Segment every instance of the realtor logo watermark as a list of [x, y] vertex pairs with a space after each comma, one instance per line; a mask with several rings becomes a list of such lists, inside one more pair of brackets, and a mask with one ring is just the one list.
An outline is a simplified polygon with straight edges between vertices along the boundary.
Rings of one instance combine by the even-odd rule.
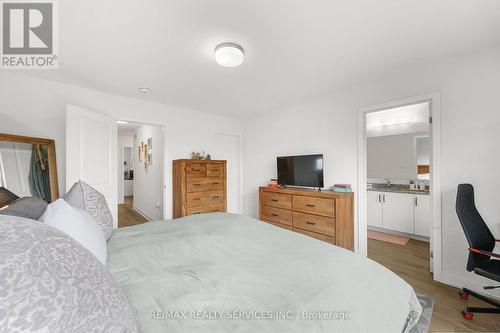
[[0, 67], [3, 69], [56, 69], [58, 66], [56, 19], [56, 4], [54, 0], [21, 1], [11, 0], [1, 0], [1, 12], [0, 16], [2, 20], [1, 29], [1, 60]]

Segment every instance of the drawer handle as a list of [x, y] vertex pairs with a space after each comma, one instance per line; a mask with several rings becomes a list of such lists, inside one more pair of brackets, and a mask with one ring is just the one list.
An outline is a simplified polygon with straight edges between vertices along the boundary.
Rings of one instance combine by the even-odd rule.
[[272, 202], [278, 202], [278, 199], [271, 199]]
[[202, 184], [193, 184], [193, 186], [200, 186]]
[[198, 172], [201, 170], [199, 169], [193, 169], [192, 167], [191, 171]]
[[219, 169], [212, 169], [212, 171], [219, 171]]
[[193, 198], [193, 200], [200, 200], [200, 198]]
[[273, 213], [270, 215], [277, 217], [280, 215]]
[[213, 196], [212, 198], [217, 199], [215, 198], [220, 198], [220, 196]]
[[313, 204], [308, 204], [305, 206], [310, 207], [315, 207], [315, 205]]
[[194, 212], [194, 215], [199, 214], [201, 214], [201, 212]]
[[216, 210], [212, 210], [212, 212], [218, 212], [220, 210], [218, 209], [214, 209]]
[[217, 182], [215, 182], [211, 184], [215, 185], [219, 185], [221, 183]]
[[306, 221], [306, 224], [313, 225], [315, 225], [317, 223]]

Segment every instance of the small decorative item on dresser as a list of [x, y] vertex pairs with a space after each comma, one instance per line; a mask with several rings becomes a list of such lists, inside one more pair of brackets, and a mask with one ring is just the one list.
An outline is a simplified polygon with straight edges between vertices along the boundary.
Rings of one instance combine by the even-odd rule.
[[191, 155], [191, 159], [194, 160], [211, 160], [211, 158], [210, 154], [205, 154], [205, 151], [201, 152], [192, 152]]
[[336, 184], [332, 187], [332, 191], [334, 192], [343, 193], [348, 193], [352, 192], [352, 189], [350, 184]]
[[268, 183], [268, 187], [273, 188], [278, 188], [278, 183], [277, 179], [271, 179]]

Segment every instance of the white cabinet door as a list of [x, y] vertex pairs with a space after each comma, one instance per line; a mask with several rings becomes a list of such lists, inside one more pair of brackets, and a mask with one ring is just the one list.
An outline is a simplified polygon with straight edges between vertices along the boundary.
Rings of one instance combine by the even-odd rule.
[[431, 228], [432, 222], [431, 224], [432, 217], [431, 219], [430, 195], [415, 195], [415, 234], [419, 236], [430, 237]]
[[381, 198], [382, 194], [379, 192], [367, 191], [367, 225], [382, 228], [382, 223], [383, 215]]
[[414, 233], [414, 196], [412, 195], [397, 193], [383, 193], [383, 228], [406, 233]]
[[114, 227], [117, 228], [117, 198], [118, 194], [117, 173], [117, 139], [118, 135], [116, 119], [95, 112], [70, 105], [66, 105], [66, 189], [69, 190], [74, 183], [83, 180], [105, 196], [114, 221]]

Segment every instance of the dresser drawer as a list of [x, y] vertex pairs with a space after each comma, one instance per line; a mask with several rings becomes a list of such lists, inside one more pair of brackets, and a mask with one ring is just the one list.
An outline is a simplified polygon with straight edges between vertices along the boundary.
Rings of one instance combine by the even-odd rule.
[[187, 206], [190, 207], [204, 206], [213, 205], [218, 205], [223, 204], [224, 200], [224, 195], [222, 191], [208, 191], [204, 192], [192, 192], [187, 194]]
[[192, 178], [188, 177], [187, 180], [187, 192], [210, 191], [223, 190], [224, 185], [224, 181], [222, 179], [206, 178]]
[[224, 165], [222, 164], [209, 164], [208, 163], [206, 173], [207, 171], [207, 177], [222, 177], [224, 174]]
[[299, 196], [293, 196], [293, 210], [303, 212], [309, 213], [331, 217], [334, 217], [335, 205], [333, 199], [319, 198], [315, 197]]
[[205, 177], [207, 173], [207, 167], [205, 164], [199, 163], [191, 163], [187, 165], [186, 166], [186, 175], [189, 177]]
[[191, 207], [187, 207], [187, 215], [193, 215], [207, 213], [219, 212], [223, 212], [225, 211], [223, 205], [213, 205], [209, 206]]
[[263, 191], [261, 201], [262, 199], [262, 204], [269, 206], [281, 208], [286, 209], [292, 209], [292, 196], [287, 194], [282, 194], [270, 192], [264, 192]]
[[336, 243], [336, 241], [335, 237], [329, 236], [322, 234], [294, 227], [293, 230], [294, 231], [311, 237], [324, 241], [334, 244]]
[[292, 231], [292, 227], [288, 225], [283, 224], [270, 221], [266, 220], [263, 220], [263, 222], [271, 224], [284, 229]]
[[330, 236], [335, 236], [335, 219], [331, 217], [327, 217], [310, 214], [305, 213], [293, 212], [293, 226], [302, 229], [323, 234]]
[[288, 210], [281, 209], [279, 208], [266, 206], [262, 206], [262, 210], [261, 215], [263, 219], [270, 221], [292, 226], [292, 211]]

